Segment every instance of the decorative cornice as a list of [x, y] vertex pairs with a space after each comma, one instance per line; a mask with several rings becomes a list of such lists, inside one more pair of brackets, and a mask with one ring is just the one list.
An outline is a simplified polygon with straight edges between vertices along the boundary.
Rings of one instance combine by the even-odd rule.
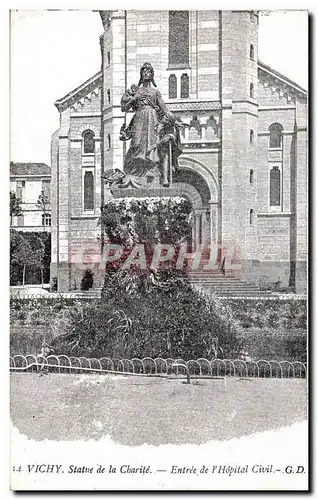
[[190, 100], [186, 102], [181, 102], [167, 103], [167, 106], [170, 111], [178, 112], [185, 111], [213, 111], [221, 109], [220, 102], [216, 101], [207, 101], [209, 100], [199, 101]]
[[275, 70], [264, 64], [259, 61], [258, 68], [259, 85], [261, 85], [265, 88], [269, 88], [272, 92], [272, 93], [278, 95], [282, 99], [286, 99], [287, 105], [291, 104], [295, 104], [297, 100], [302, 99], [300, 100], [307, 101], [307, 92], [297, 84]]
[[268, 75], [273, 77], [285, 84], [296, 91], [300, 93], [305, 97], [307, 97], [308, 93], [308, 92], [299, 85], [287, 77], [272, 68], [264, 63], [260, 61], [258, 61], [258, 70], [262, 70], [260, 71]]
[[60, 113], [61, 112], [70, 107], [75, 110], [83, 107], [85, 99], [91, 100], [93, 95], [98, 96], [100, 88], [102, 84], [102, 72], [100, 71], [81, 85], [69, 93], [65, 96], [59, 99], [54, 103]]
[[272, 93], [277, 95], [277, 97], [288, 104], [296, 105], [295, 104], [297, 97], [293, 91], [290, 91], [285, 84], [282, 84], [271, 77], [267, 76], [260, 80], [259, 81], [259, 86], [261, 86], [265, 89], [269, 89]]

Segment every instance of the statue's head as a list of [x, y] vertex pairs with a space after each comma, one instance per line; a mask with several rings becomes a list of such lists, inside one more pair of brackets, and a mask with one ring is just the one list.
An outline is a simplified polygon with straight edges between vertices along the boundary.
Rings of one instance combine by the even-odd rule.
[[154, 80], [154, 70], [151, 64], [152, 63], [146, 62], [141, 66], [140, 71], [140, 76], [139, 85], [140, 85], [145, 82], [151, 82], [156, 88], [156, 84]]

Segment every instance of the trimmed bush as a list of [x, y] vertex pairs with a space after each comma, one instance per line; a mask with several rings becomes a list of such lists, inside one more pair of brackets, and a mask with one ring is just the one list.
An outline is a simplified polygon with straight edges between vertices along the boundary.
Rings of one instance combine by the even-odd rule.
[[92, 288], [94, 283], [94, 276], [91, 270], [90, 269], [86, 269], [84, 273], [83, 277], [81, 281], [81, 290], [86, 291]]

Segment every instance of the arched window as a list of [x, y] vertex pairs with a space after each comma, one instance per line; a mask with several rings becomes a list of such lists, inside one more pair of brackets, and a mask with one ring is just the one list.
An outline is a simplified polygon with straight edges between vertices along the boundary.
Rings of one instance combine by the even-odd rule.
[[93, 171], [87, 169], [84, 173], [84, 211], [93, 211], [94, 209], [94, 176]]
[[283, 134], [282, 133], [283, 129], [282, 125], [278, 123], [273, 123], [269, 128], [270, 133], [269, 142], [269, 148], [282, 148], [282, 138]]
[[249, 215], [249, 219], [250, 225], [253, 225], [254, 223], [254, 210], [252, 209], [250, 209]]
[[250, 98], [254, 98], [254, 85], [252, 82], [250, 85]]
[[107, 89], [107, 101], [109, 105], [111, 102], [111, 96], [110, 89]]
[[109, 133], [108, 135], [108, 148], [110, 151], [111, 147], [111, 137]]
[[254, 170], [252, 169], [251, 168], [249, 178], [250, 184], [253, 184], [254, 180]]
[[195, 140], [200, 140], [202, 136], [201, 133], [201, 127], [198, 119], [196, 118], [198, 117], [194, 117], [191, 121], [190, 124], [189, 133], [188, 137], [189, 141]]
[[212, 115], [207, 122], [206, 133], [206, 140], [213, 140], [217, 137], [218, 133], [218, 126], [214, 117]]
[[278, 166], [274, 166], [270, 171], [270, 206], [280, 206], [281, 203], [280, 198], [281, 197], [280, 192], [280, 186], [281, 182], [280, 177], [280, 171]]
[[254, 11], [250, 11], [250, 21], [253, 22], [254, 22]]
[[254, 132], [251, 128], [250, 133], [250, 144], [254, 144]]
[[250, 44], [250, 59], [253, 60], [254, 60], [255, 55], [254, 52], [254, 45], [252, 44]]
[[177, 80], [176, 75], [172, 74], [169, 77], [169, 99], [173, 99], [177, 98]]
[[109, 66], [111, 62], [111, 55], [110, 51], [107, 51], [107, 65]]
[[84, 154], [87, 153], [94, 153], [95, 149], [94, 132], [90, 130], [87, 130], [82, 133], [84, 143], [83, 146], [83, 150]]
[[184, 11], [181, 10], [177, 11], [169, 11], [169, 65], [172, 66], [181, 66], [179, 65], [188, 66], [189, 64], [189, 11]]
[[188, 74], [184, 73], [186, 74], [182, 74], [181, 79], [181, 93], [180, 97], [183, 98], [188, 98], [189, 96], [189, 78]]

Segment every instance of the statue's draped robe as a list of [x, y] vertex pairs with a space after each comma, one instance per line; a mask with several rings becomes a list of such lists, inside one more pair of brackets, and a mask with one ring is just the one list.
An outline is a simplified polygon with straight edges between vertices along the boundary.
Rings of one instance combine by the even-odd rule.
[[158, 89], [150, 87], [145, 87], [141, 86], [136, 95], [136, 100], [132, 107], [129, 103], [129, 98], [122, 100], [122, 107], [126, 112], [133, 107], [135, 114], [133, 118], [131, 143], [125, 158], [124, 170], [126, 174], [135, 177], [140, 177], [160, 162], [157, 149], [158, 135], [157, 129], [159, 116], [168, 112], [167, 108]]

